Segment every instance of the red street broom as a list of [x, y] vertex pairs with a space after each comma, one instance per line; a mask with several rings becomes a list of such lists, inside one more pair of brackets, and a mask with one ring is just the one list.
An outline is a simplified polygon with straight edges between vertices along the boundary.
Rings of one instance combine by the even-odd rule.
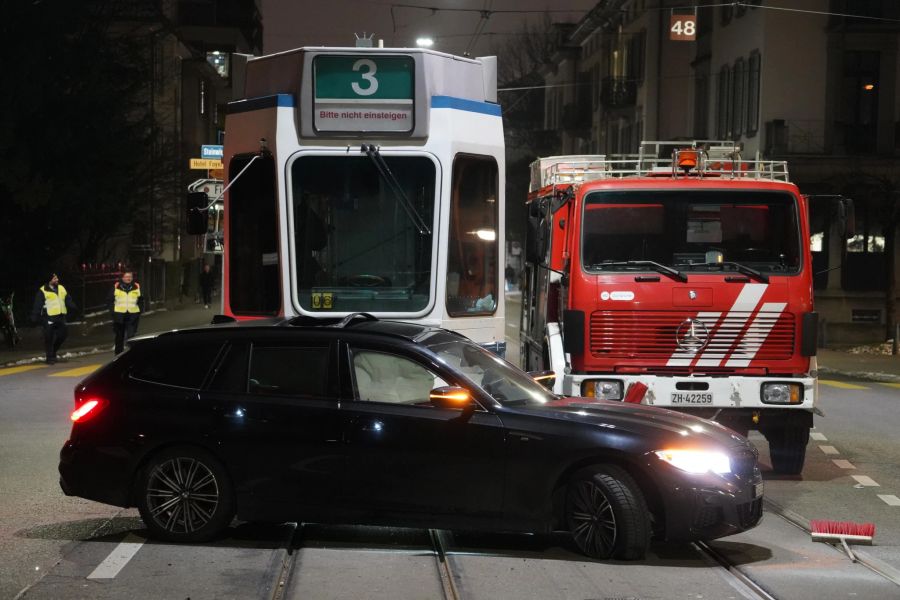
[[811, 540], [828, 543], [841, 544], [852, 562], [856, 562], [857, 558], [850, 548], [849, 543], [871, 545], [876, 529], [873, 523], [860, 523], [825, 520], [810, 520]]

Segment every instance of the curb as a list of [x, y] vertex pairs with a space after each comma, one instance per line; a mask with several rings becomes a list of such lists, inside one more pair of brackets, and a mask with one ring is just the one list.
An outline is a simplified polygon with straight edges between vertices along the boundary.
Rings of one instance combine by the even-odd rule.
[[849, 378], [854, 379], [886, 383], [900, 383], [900, 375], [877, 372], [853, 371], [847, 371], [819, 365], [818, 370], [820, 374], [836, 375]]
[[[109, 344], [108, 346], [100, 345], [87, 346], [70, 349], [60, 355], [60, 358], [77, 358], [83, 356], [108, 353], [114, 350], [113, 345]], [[44, 362], [46, 358], [42, 352], [41, 355], [11, 360], [0, 364], [0, 368], [20, 366], [32, 364], [38, 362]]]

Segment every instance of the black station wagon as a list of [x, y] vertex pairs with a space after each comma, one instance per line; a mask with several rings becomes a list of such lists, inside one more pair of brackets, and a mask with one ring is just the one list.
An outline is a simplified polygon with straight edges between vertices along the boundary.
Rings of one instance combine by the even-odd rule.
[[648, 406], [556, 396], [525, 373], [453, 331], [355, 314], [337, 322], [303, 318], [210, 326], [134, 340], [129, 350], [76, 386], [72, 434], [61, 451], [61, 485], [65, 493], [123, 507], [137, 506], [151, 535], [170, 541], [204, 541], [224, 530], [235, 517], [247, 521], [346, 523], [544, 533], [567, 530], [583, 553], [597, 558], [642, 558], [651, 538], [688, 541], [726, 536], [755, 526], [761, 518], [762, 483], [755, 449], [743, 438], [713, 422]]

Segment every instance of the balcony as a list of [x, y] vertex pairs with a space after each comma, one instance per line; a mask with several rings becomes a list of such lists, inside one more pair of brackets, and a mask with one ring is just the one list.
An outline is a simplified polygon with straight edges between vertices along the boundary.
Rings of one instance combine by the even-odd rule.
[[630, 107], [636, 105], [637, 87], [637, 83], [634, 79], [625, 77], [604, 77], [601, 83], [601, 104], [606, 108], [612, 109]]

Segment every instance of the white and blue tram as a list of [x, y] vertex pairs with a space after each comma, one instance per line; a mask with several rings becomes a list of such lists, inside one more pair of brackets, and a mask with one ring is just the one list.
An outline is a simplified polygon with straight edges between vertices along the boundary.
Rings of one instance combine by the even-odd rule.
[[271, 316], [341, 316], [355, 312], [436, 325], [458, 331], [501, 354], [505, 352], [503, 279], [504, 253], [504, 141], [494, 58], [469, 59], [422, 49], [353, 48], [302, 48], [248, 60], [233, 73], [245, 96], [227, 106], [224, 162], [226, 171], [224, 277], [223, 312], [238, 319]]

